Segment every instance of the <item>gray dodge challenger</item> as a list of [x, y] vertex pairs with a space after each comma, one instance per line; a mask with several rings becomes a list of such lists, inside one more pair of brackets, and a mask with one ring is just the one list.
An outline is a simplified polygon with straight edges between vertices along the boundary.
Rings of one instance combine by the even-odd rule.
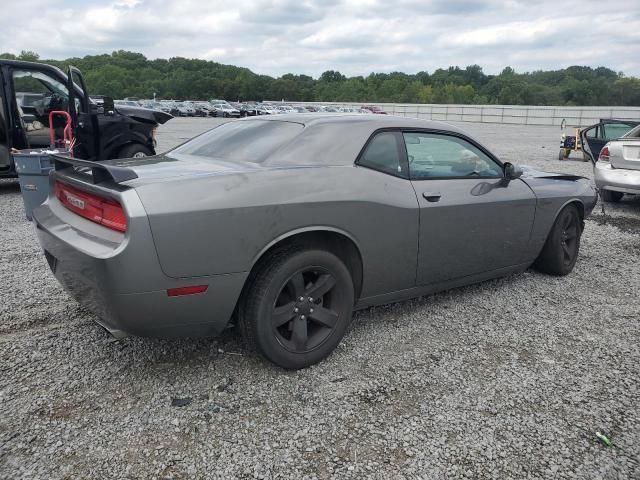
[[320, 361], [335, 349], [348, 327], [354, 309], [398, 301], [522, 271], [531, 266], [546, 274], [565, 275], [572, 271], [577, 259], [585, 217], [593, 210], [597, 196], [589, 181], [578, 176], [540, 172], [505, 163], [460, 129], [444, 123], [389, 116], [346, 114], [287, 114], [271, 117], [255, 117], [223, 124], [164, 154], [152, 157], [98, 162], [56, 158], [48, 201], [33, 212], [38, 236], [53, 274], [75, 299], [95, 312], [99, 323], [115, 335], [168, 336], [211, 336], [235, 322], [248, 345], [276, 364], [286, 368], [302, 368]]

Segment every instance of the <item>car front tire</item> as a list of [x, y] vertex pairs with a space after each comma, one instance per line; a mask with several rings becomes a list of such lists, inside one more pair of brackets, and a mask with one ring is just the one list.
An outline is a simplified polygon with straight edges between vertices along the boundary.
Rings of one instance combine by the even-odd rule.
[[582, 221], [578, 209], [575, 205], [568, 205], [559, 213], [549, 234], [542, 250], [538, 257], [534, 263], [534, 268], [540, 271], [551, 275], [562, 276], [569, 274], [574, 268], [579, 252], [582, 229]]
[[278, 251], [260, 264], [249, 280], [239, 310], [239, 327], [247, 345], [275, 364], [286, 369], [298, 369], [310, 366], [324, 359], [335, 349], [343, 337], [351, 321], [354, 303], [354, 289], [350, 272], [341, 260], [331, 253], [321, 250], [292, 247]]
[[125, 158], [140, 158], [153, 155], [153, 152], [147, 147], [141, 144], [131, 144], [124, 147], [120, 150], [118, 154], [118, 158], [124, 159]]

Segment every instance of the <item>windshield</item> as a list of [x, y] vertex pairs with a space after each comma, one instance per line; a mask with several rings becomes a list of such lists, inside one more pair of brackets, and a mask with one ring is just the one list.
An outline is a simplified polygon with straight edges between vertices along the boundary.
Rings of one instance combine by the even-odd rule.
[[190, 157], [211, 158], [246, 161], [254, 163], [261, 163], [280, 147], [291, 140], [302, 131], [303, 125], [298, 123], [275, 121], [239, 121], [226, 123], [219, 126], [202, 135], [195, 138], [172, 151], [166, 155], [172, 158], [182, 159]]
[[[68, 91], [65, 85], [50, 76], [38, 71], [27, 71], [15, 70], [13, 74], [14, 78], [14, 82], [18, 83], [16, 79], [28, 79], [32, 78], [37, 80], [51, 92], [55, 93], [68, 99]], [[16, 89], [20, 88], [16, 84]], [[46, 93], [43, 89], [41, 93]]]

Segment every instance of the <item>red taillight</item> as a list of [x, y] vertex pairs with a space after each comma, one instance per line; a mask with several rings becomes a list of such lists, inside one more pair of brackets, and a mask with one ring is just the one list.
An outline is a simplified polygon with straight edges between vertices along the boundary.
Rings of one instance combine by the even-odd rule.
[[167, 289], [167, 296], [177, 296], [190, 295], [202, 293], [206, 292], [208, 288], [208, 285], [200, 285], [196, 286], [192, 286]]
[[127, 225], [126, 217], [122, 206], [115, 200], [103, 198], [91, 193], [79, 190], [66, 184], [56, 181], [55, 186], [55, 196], [67, 209], [93, 222], [97, 223], [114, 230], [125, 232]]
[[598, 160], [601, 161], [609, 161], [610, 153], [608, 147], [609, 146], [605, 146], [601, 149]]

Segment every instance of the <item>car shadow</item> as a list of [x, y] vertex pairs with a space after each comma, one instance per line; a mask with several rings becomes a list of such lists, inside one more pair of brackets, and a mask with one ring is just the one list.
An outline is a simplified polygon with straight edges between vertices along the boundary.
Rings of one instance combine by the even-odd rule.
[[20, 192], [20, 188], [19, 183], [17, 179], [9, 179], [5, 180], [0, 180], [0, 195], [8, 194], [12, 194], [18, 192]]
[[[240, 363], [247, 358], [255, 357], [257, 361], [259, 357], [246, 348], [240, 334], [235, 327], [229, 327], [217, 336], [213, 337], [155, 338], [130, 336], [120, 339], [115, 339], [105, 330], [99, 341], [104, 354], [108, 351], [117, 351], [124, 369], [128, 363], [132, 369], [144, 366], [159, 373], [169, 366], [173, 369], [182, 370], [213, 363], [227, 364], [232, 363]], [[100, 328], [93, 324], [91, 328]]]

